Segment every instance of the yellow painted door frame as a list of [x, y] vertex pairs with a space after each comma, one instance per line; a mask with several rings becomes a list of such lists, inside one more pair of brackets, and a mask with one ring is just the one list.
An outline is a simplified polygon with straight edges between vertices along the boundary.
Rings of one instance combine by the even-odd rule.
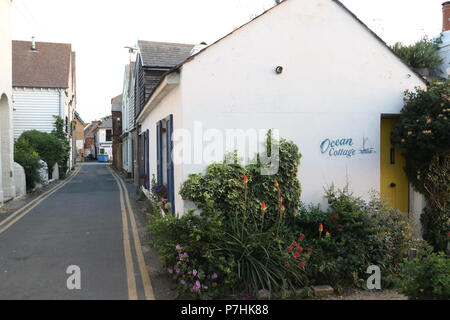
[[380, 191], [381, 199], [385, 201], [389, 207], [394, 207], [399, 209], [403, 212], [409, 212], [409, 182], [403, 168], [405, 167], [405, 160], [402, 154], [406, 150], [395, 148], [391, 143], [391, 139], [390, 139], [393, 128], [398, 119], [392, 118], [387, 118], [381, 117], [380, 140]]

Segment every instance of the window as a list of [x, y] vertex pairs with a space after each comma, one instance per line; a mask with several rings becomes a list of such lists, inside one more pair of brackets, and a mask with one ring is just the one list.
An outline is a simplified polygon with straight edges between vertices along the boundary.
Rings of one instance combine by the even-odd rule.
[[105, 154], [105, 149], [104, 148], [100, 148], [100, 154]]
[[108, 129], [106, 131], [106, 141], [112, 141], [112, 130]]

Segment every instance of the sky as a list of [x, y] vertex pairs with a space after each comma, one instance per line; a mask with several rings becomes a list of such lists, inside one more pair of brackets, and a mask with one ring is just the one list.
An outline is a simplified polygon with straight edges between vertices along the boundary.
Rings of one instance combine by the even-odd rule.
[[[122, 93], [124, 69], [130, 58], [126, 46], [135, 46], [138, 40], [146, 40], [197, 44], [204, 41], [210, 44], [274, 5], [274, 0], [110, 0], [14, 0], [12, 7], [12, 39], [30, 41], [33, 35], [37, 41], [71, 43], [77, 59], [77, 110], [85, 122], [98, 119], [111, 113], [111, 98]], [[413, 43], [424, 36], [435, 37], [442, 31], [442, 0], [340, 0], [344, 4], [387, 43], [391, 45], [398, 41], [408, 44]], [[313, 1], [311, 0], [293, 0], [297, 1]]]

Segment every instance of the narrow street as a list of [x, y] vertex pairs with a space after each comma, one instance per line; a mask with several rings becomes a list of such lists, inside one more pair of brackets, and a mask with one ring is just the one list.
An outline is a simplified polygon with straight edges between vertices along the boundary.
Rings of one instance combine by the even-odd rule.
[[[0, 299], [154, 299], [153, 292], [143, 257], [134, 215], [131, 208], [126, 185], [113, 171], [109, 164], [87, 163], [76, 167], [71, 176], [60, 182], [25, 206], [6, 217], [0, 216]], [[78, 266], [80, 270], [80, 289], [69, 289], [66, 282], [73, 272], [67, 273], [68, 266]]]

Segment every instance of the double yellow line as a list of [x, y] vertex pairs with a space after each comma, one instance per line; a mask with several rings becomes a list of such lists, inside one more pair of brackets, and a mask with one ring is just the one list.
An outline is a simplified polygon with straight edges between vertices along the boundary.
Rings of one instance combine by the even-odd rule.
[[0, 234], [5, 231], [22, 218], [27, 214], [35, 207], [68, 183], [78, 174], [82, 167], [77, 167], [72, 175], [63, 182], [62, 182], [51, 189], [45, 192], [24, 206], [17, 210], [5, 219], [0, 222]]
[[128, 295], [130, 300], [138, 300], [135, 276], [134, 275], [134, 267], [131, 248], [128, 223], [127, 212], [125, 208], [125, 203], [128, 210], [136, 255], [139, 268], [145, 296], [146, 300], [153, 300], [155, 299], [153, 290], [149, 275], [147, 270], [137, 229], [134, 213], [129, 198], [125, 183], [123, 181], [114, 171], [108, 168], [116, 181], [119, 188], [122, 217], [123, 231], [124, 249], [127, 275]]

